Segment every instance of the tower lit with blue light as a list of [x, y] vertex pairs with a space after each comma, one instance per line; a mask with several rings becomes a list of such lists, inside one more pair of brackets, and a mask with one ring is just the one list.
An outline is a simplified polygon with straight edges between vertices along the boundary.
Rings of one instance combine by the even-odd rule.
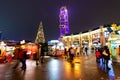
[[60, 8], [59, 20], [60, 24], [59, 26], [60, 28], [60, 37], [64, 36], [65, 34], [69, 34], [70, 32], [68, 18], [68, 12], [66, 7], [64, 6]]

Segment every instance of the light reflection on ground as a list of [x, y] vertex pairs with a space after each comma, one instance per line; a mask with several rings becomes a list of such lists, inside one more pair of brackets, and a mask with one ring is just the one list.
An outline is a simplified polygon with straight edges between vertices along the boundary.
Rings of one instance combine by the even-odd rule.
[[[25, 80], [56, 80], [120, 80], [119, 74], [119, 67], [112, 63], [112, 60], [109, 61], [109, 64], [108, 64], [111, 69], [112, 70], [107, 70], [104, 65], [103, 66], [101, 59], [99, 64], [96, 63], [95, 56], [93, 53], [92, 55], [86, 56], [87, 55], [82, 55], [79, 57], [74, 58], [74, 61], [72, 62], [63, 58], [53, 58], [53, 57], [47, 60], [46, 61], [46, 62], [41, 64], [40, 62], [38, 66], [36, 66], [36, 62], [33, 60], [27, 60], [27, 68], [25, 73], [23, 75], [23, 71], [18, 69], [11, 72], [12, 69], [8, 69], [7, 64], [2, 65], [1, 63], [0, 68], [4, 68], [2, 69], [0, 71], [1, 75], [0, 76], [0, 80], [20, 80], [18, 79]], [[9, 79], [5, 79], [3, 78], [8, 78], [9, 76]], [[12, 65], [14, 64], [9, 64]], [[118, 71], [117, 73], [115, 72]], [[5, 66], [7, 67], [4, 67]]]

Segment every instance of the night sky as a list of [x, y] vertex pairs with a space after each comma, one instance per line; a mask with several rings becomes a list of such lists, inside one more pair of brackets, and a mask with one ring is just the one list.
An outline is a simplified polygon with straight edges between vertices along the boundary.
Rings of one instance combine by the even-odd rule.
[[68, 10], [69, 18], [69, 22], [71, 33], [74, 33], [84, 31], [89, 29], [94, 28], [100, 25], [112, 23], [120, 23], [120, 0], [0, 0], [0, 31], [2, 31], [2, 39], [15, 40], [22, 40], [22, 39], [34, 41], [36, 37], [37, 31], [41, 20], [42, 21], [44, 30], [44, 32], [46, 41], [52, 40], [54, 39], [58, 39], [59, 35], [59, 13], [60, 9], [62, 6], [66, 6]]

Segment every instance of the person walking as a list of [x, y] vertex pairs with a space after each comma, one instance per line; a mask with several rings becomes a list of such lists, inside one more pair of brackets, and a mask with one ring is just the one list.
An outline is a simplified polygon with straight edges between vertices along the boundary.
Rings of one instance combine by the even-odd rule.
[[100, 54], [100, 49], [98, 48], [95, 54], [96, 56], [96, 62], [99, 63], [100, 63], [101, 53]]
[[74, 61], [73, 60], [75, 54], [75, 51], [73, 47], [70, 47], [69, 50], [70, 61]]
[[20, 51], [20, 48], [16, 48], [14, 51], [13, 55], [14, 55], [13, 59], [14, 59], [16, 63], [14, 67], [12, 68], [15, 69], [16, 69], [19, 64], [19, 55], [18, 55]]
[[14, 56], [15, 54], [15, 59], [17, 59], [17, 62], [13, 68], [14, 69], [16, 69], [21, 61], [22, 64], [21, 69], [25, 70], [26, 69], [26, 65], [27, 53], [26, 49], [17, 48], [19, 49], [15, 52]]
[[41, 45], [41, 54], [40, 52], [41, 59], [41, 63], [45, 63], [44, 62], [45, 51], [43, 45]]
[[88, 47], [85, 47], [85, 55], [88, 55]]
[[25, 70], [26, 69], [26, 65], [27, 53], [26, 49], [23, 49], [23, 55], [22, 62], [23, 66], [22, 64], [22, 69]]
[[67, 59], [67, 57], [68, 53], [66, 48], [65, 47], [64, 52], [65, 59]]
[[102, 54], [103, 54], [104, 62], [103, 62], [108, 70], [110, 70], [110, 68], [108, 66], [108, 62], [110, 59], [110, 52], [108, 46], [104, 46]]

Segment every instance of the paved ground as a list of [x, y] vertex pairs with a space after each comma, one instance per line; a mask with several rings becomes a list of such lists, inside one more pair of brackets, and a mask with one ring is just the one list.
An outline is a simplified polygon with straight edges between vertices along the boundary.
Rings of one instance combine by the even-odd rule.
[[95, 58], [94, 54], [92, 54], [88, 56], [84, 55], [82, 55], [74, 59], [74, 61], [72, 63], [63, 58], [57, 58], [51, 57], [53, 58], [47, 58], [46, 62], [42, 64], [40, 63], [37, 67], [34, 60], [27, 60], [27, 67], [26, 71], [20, 69], [20, 67], [19, 67], [15, 70], [12, 69], [13, 65], [14, 67], [15, 62], [3, 64], [0, 64], [0, 80], [120, 80], [120, 65], [118, 64], [112, 64], [111, 66], [111, 61], [108, 63], [110, 63], [109, 65], [111, 68], [111, 70], [104, 70], [103, 66], [100, 62], [100, 64], [96, 64]]

